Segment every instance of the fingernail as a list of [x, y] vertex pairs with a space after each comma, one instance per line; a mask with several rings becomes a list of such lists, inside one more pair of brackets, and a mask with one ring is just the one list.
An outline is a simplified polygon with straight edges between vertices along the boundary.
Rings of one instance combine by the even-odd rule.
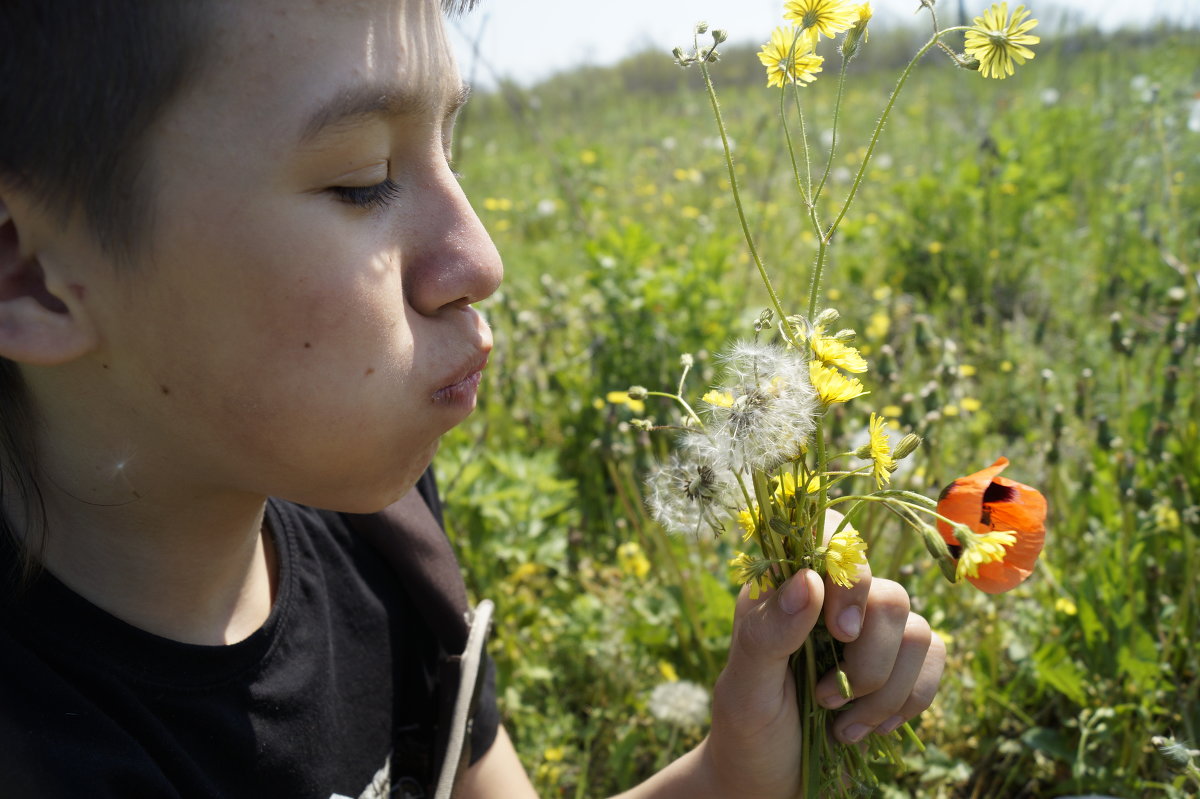
[[852, 638], [856, 638], [859, 634], [861, 630], [862, 618], [862, 614], [859, 606], [851, 606], [844, 609], [838, 616], [838, 625], [845, 635]]
[[781, 610], [790, 615], [797, 613], [808, 605], [809, 593], [805, 572], [799, 572], [791, 577], [784, 586], [780, 594], [779, 603]]
[[819, 701], [825, 707], [829, 709], [836, 709], [846, 704], [849, 700], [837, 692], [821, 697]]
[[843, 735], [846, 740], [852, 743], [857, 743], [869, 733], [873, 730], [870, 726], [863, 724], [853, 724], [844, 731]]
[[889, 718], [879, 725], [875, 731], [879, 734], [886, 734], [890, 733], [899, 727], [904, 721], [903, 717], [897, 715]]

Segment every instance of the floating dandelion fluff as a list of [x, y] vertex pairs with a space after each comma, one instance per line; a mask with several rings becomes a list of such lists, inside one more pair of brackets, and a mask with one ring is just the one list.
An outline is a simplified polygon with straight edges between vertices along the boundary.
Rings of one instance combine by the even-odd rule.
[[727, 383], [710, 392], [707, 413], [707, 436], [698, 442], [702, 457], [718, 467], [740, 472], [746, 469], [769, 469], [800, 456], [815, 427], [816, 395], [809, 380], [806, 359], [781, 346], [744, 343], [736, 343], [723, 358]]
[[709, 712], [709, 696], [707, 690], [694, 682], [686, 681], [674, 681], [660, 684], [654, 688], [649, 699], [649, 711], [657, 719], [682, 729], [692, 729], [702, 726], [707, 721]]

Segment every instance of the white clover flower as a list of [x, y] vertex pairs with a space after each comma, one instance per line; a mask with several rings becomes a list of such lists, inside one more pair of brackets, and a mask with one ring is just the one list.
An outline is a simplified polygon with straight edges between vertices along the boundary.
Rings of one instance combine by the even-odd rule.
[[672, 456], [669, 462], [652, 472], [647, 480], [648, 495], [646, 501], [652, 517], [670, 532], [697, 535], [704, 530], [718, 535], [724, 532], [724, 523], [733, 493], [733, 487], [727, 477], [711, 464], [700, 457], [695, 442], [703, 437], [699, 434], [686, 434], [679, 453]]
[[727, 383], [717, 387], [712, 396], [722, 397], [724, 401], [708, 403], [707, 437], [697, 437], [696, 447], [700, 458], [719, 468], [738, 472], [748, 469], [772, 469], [801, 455], [814, 428], [818, 401], [809, 377], [807, 357], [781, 346], [741, 342], [734, 344], [723, 358]]
[[707, 723], [709, 712], [709, 696], [707, 690], [694, 682], [686, 681], [673, 681], [660, 684], [654, 688], [649, 699], [649, 711], [657, 719], [682, 729], [694, 729]]

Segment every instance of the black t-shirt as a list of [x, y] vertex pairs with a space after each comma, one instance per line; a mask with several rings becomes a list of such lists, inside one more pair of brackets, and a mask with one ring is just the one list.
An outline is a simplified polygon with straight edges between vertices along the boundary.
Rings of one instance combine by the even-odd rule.
[[[0, 796], [17, 797], [289, 797], [384, 797], [424, 796], [436, 775], [431, 761], [437, 702], [437, 642], [418, 609], [374, 550], [353, 535], [340, 515], [271, 500], [266, 515], [278, 550], [278, 584], [274, 606], [265, 625], [243, 641], [229, 646], [190, 645], [155, 636], [105, 613], [46, 573], [18, 598], [0, 603]], [[471, 734], [474, 760], [492, 744], [498, 724], [493, 685], [488, 680]], [[436, 494], [423, 492], [436, 512]]]

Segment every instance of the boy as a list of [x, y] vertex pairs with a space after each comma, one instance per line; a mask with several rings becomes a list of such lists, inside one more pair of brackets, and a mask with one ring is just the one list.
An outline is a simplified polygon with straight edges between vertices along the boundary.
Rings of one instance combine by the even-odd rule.
[[[490, 296], [502, 276], [500, 259], [446, 164], [452, 125], [465, 95], [450, 56], [437, 0], [193, 0], [182, 2], [16, 0], [0, 9], [0, 437], [7, 588], [0, 607], [0, 774], [6, 796], [421, 796], [431, 786], [437, 640], [411, 590], [358, 534], [354, 514], [372, 514], [404, 497], [412, 514], [437, 501], [426, 480], [420, 504], [410, 493], [432, 458], [439, 436], [468, 415], [493, 341], [473, 304]], [[868, 578], [844, 591], [803, 572], [765, 600], [739, 599], [729, 663], [716, 686], [710, 738], [625, 797], [791, 797], [797, 783], [798, 723], [785, 663], [821, 615], [847, 647], [845, 667], [858, 698], [832, 730], [845, 743], [897, 725], [928, 707], [940, 676], [945, 651], [896, 583]], [[457, 797], [529, 797], [534, 794], [486, 693]], [[832, 708], [842, 703], [830, 674], [818, 693]], [[397, 764], [426, 764], [415, 777]]]

